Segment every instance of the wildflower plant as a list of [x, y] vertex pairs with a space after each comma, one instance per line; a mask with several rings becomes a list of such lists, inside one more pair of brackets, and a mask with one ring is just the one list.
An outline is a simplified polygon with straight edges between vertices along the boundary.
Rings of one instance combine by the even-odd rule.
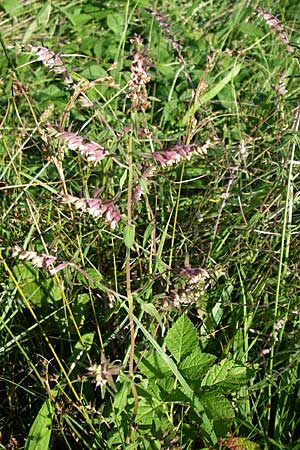
[[[168, 11], [144, 2], [134, 5], [92, 5], [88, 2], [54, 4], [37, 0], [14, 8], [11, 2], [4, 2], [3, 10], [16, 26], [38, 12], [27, 30], [19, 31], [23, 45], [6, 45], [6, 30], [0, 42], [7, 55], [2, 69], [13, 85], [0, 122], [0, 154], [3, 164], [0, 187], [3, 210], [0, 248], [2, 281], [1, 288], [0, 357], [7, 358], [3, 378], [7, 397], [1, 408], [10, 412], [1, 420], [10, 432], [0, 436], [0, 447], [12, 443], [15, 433], [25, 450], [83, 447], [95, 449], [141, 448], [145, 450], [203, 448], [266, 448], [271, 444], [283, 449], [297, 434], [299, 419], [293, 410], [286, 411], [289, 397], [297, 393], [299, 363], [293, 365], [299, 326], [297, 300], [297, 235], [293, 207], [298, 203], [296, 141], [299, 124], [299, 106], [289, 107], [297, 91], [293, 78], [297, 64], [291, 31], [282, 18], [274, 12], [223, 2], [219, 11], [213, 1], [206, 5], [168, 4]], [[10, 398], [27, 414], [20, 421]], [[264, 20], [273, 32], [264, 35]], [[273, 56], [264, 50], [272, 42]], [[39, 39], [39, 27], [46, 30]]]

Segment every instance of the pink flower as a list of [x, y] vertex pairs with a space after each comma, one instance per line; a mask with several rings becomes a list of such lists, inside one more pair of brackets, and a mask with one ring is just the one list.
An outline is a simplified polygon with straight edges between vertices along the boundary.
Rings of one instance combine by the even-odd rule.
[[111, 229], [115, 229], [117, 226], [121, 218], [121, 215], [118, 209], [112, 201], [104, 201], [100, 199], [92, 198], [80, 198], [73, 196], [69, 195], [65, 198], [65, 202], [74, 204], [75, 208], [82, 211], [82, 212], [86, 212], [97, 219], [105, 215], [106, 222], [110, 225]]
[[152, 155], [156, 161], [160, 163], [164, 167], [170, 166], [178, 163], [183, 160], [189, 160], [195, 154], [202, 156], [206, 154], [208, 149], [210, 145], [210, 141], [208, 141], [202, 145], [193, 144], [187, 145], [175, 145], [171, 150], [165, 149], [152, 153]]
[[258, 7], [257, 12], [266, 22], [270, 27], [277, 34], [278, 38], [283, 44], [287, 45], [287, 48], [288, 52], [293, 53], [294, 49], [290, 44], [288, 37], [283, 26], [277, 17], [276, 17], [267, 11], [260, 8], [259, 9]]
[[56, 54], [48, 49], [47, 47], [27, 45], [27, 47], [30, 51], [38, 56], [38, 59], [44, 63], [44, 65], [48, 67], [57, 73], [62, 75], [64, 77], [64, 81], [69, 84], [73, 84], [73, 80], [63, 62], [61, 59], [59, 54]]
[[93, 141], [88, 140], [87, 138], [83, 137], [76, 133], [68, 132], [60, 132], [56, 129], [48, 124], [46, 126], [47, 131], [50, 135], [65, 142], [65, 143], [70, 150], [78, 150], [81, 154], [81, 155], [87, 159], [87, 161], [91, 162], [95, 165], [109, 155], [109, 152], [103, 147], [99, 144]]

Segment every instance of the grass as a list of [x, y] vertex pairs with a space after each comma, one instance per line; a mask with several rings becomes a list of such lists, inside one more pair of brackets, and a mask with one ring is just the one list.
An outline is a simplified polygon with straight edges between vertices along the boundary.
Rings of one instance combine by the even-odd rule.
[[194, 2], [102, 1], [12, 2], [4, 0], [0, 7], [1, 40], [0, 101], [0, 197], [2, 209], [0, 233], [1, 273], [0, 354], [1, 361], [0, 448], [13, 450], [68, 449], [299, 449], [299, 199], [298, 189], [299, 111], [298, 9], [292, 0], [285, 2]]

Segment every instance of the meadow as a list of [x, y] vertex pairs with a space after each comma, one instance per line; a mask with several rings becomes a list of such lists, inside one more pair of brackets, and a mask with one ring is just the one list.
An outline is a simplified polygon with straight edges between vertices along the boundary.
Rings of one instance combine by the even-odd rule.
[[300, 450], [300, 336], [299, 281], [300, 218], [299, 143], [300, 11], [297, 1], [263, 0], [153, 0], [2, 0], [0, 4], [0, 383], [0, 449], [7, 450], [136, 450]]

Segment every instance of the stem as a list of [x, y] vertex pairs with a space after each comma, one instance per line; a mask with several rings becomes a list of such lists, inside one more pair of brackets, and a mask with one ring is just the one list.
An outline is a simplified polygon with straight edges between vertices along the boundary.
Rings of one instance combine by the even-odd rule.
[[[275, 300], [274, 315], [275, 320], [273, 326], [272, 334], [274, 337], [276, 330], [276, 324], [278, 320], [279, 300], [280, 302], [281, 282], [285, 279], [287, 270], [287, 259], [289, 254], [290, 238], [292, 218], [292, 204], [293, 200], [292, 196], [293, 192], [293, 167], [296, 145], [297, 145], [296, 140], [293, 141], [290, 156], [287, 189], [283, 221], [281, 243], [280, 255], [277, 279]], [[298, 130], [300, 121], [300, 104], [297, 104], [294, 114], [294, 120], [292, 130], [295, 134]], [[275, 345], [270, 346], [271, 347], [269, 372], [270, 380], [272, 375], [274, 362]], [[268, 420], [270, 423], [271, 415], [272, 387], [270, 382], [268, 389], [268, 400], [269, 404], [268, 413]]]
[[[129, 375], [132, 380], [131, 386], [132, 392], [134, 399], [134, 409], [133, 414], [132, 421], [133, 423], [137, 414], [138, 406], [138, 397], [136, 389], [133, 378], [134, 378], [134, 357], [135, 341], [134, 318], [134, 312], [133, 299], [131, 287], [131, 283], [130, 248], [127, 248], [126, 263], [126, 290], [128, 302], [128, 306], [130, 329], [130, 344], [129, 367]], [[128, 226], [130, 227], [132, 224], [132, 200], [133, 178], [133, 163], [132, 158], [133, 142], [132, 133], [129, 138], [128, 161], [128, 191], [127, 208]]]

